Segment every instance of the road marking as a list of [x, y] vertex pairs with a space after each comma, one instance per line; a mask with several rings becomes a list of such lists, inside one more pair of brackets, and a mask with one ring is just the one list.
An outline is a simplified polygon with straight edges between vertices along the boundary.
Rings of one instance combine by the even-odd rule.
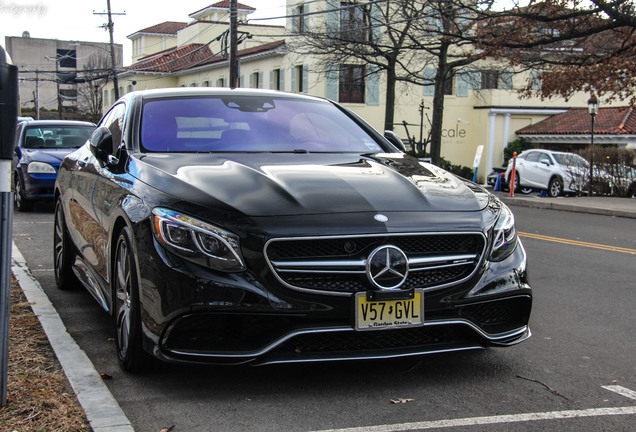
[[636, 249], [632, 249], [614, 246], [604, 245], [560, 238], [547, 236], [536, 234], [531, 233], [517, 232], [522, 237], [530, 238], [540, 240], [548, 241], [577, 246], [593, 248], [610, 251], [632, 254], [636, 254]]
[[618, 385], [612, 385], [610, 386], [603, 386], [602, 388], [616, 393], [631, 399], [636, 400], [636, 391], [634, 391]]
[[607, 408], [601, 408], [582, 410], [574, 410], [519, 414], [492, 416], [417, 422], [409, 423], [348, 428], [314, 431], [315, 432], [404, 432], [429, 429], [461, 427], [484, 425], [513, 423], [533, 421], [571, 419], [591, 417], [626, 415], [636, 415], [636, 406], [629, 407]]

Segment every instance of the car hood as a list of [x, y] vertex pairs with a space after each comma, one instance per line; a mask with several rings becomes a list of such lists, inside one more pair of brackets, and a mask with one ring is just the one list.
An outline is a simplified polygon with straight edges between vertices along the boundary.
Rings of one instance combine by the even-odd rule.
[[462, 181], [453, 175], [434, 166], [402, 154], [382, 154], [378, 155], [340, 154], [243, 153], [239, 154], [154, 154], [133, 155], [129, 163], [129, 172], [138, 179], [177, 198], [220, 210], [237, 212], [250, 216], [265, 216], [362, 212], [479, 211], [489, 203], [489, 194], [478, 186]]
[[60, 149], [44, 148], [42, 149], [22, 149], [22, 159], [29, 162], [34, 161], [42, 162], [50, 164], [54, 166], [59, 166], [63, 158], [69, 154], [78, 149], [74, 148], [66, 148]]

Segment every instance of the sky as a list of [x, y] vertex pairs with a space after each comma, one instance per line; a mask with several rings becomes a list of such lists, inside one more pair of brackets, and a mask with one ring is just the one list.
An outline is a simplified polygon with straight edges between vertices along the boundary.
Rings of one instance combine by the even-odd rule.
[[[107, 0], [0, 0], [0, 45], [5, 46], [5, 36], [21, 36], [25, 30], [34, 38], [88, 41], [93, 42], [109, 42], [108, 31], [100, 27], [107, 22], [107, 15], [94, 15], [94, 12], [107, 12]], [[187, 0], [183, 2], [172, 0], [110, 0], [112, 13], [126, 13], [113, 17], [114, 27], [114, 41], [123, 45], [124, 51], [124, 65], [129, 65], [132, 51], [131, 41], [125, 37], [141, 29], [166, 21], [190, 22], [189, 14], [217, 2], [219, 0]], [[249, 18], [281, 17], [285, 14], [285, 0], [240, 0], [239, 3], [254, 7], [257, 9]], [[283, 20], [258, 22], [263, 24], [284, 25]]]

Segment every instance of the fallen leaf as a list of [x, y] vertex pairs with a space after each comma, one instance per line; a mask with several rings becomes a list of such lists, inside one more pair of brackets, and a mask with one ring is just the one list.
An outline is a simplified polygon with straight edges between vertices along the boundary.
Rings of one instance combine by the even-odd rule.
[[111, 342], [116, 340], [114, 339], [116, 338], [111, 337], [110, 336], [107, 340]]
[[112, 375], [110, 375], [106, 373], [100, 373], [100, 377], [101, 376], [103, 380], [111, 380], [113, 378]]
[[618, 382], [618, 380], [613, 380], [612, 382], [613, 384], [617, 384]]
[[171, 427], [161, 429], [161, 431], [159, 432], [169, 432], [173, 430], [175, 426], [176, 425], [174, 425], [170, 426]]
[[415, 399], [405, 398], [401, 398], [397, 399], [393, 399], [392, 398], [391, 403], [396, 404], [402, 404], [415, 401], [413, 400]]

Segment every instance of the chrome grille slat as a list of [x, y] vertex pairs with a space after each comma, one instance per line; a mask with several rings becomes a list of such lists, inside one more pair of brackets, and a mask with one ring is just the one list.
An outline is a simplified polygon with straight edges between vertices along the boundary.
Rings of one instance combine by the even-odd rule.
[[430, 290], [460, 283], [474, 274], [483, 258], [486, 246], [486, 239], [482, 232], [461, 232], [457, 233], [416, 233], [290, 238], [279, 238], [268, 241], [264, 250], [270, 268], [281, 283], [289, 288], [301, 291], [334, 295], [348, 296], [356, 292], [371, 289], [371, 285], [366, 276], [367, 255], [376, 247], [389, 244], [396, 245], [406, 253], [409, 264], [409, 275], [404, 285], [404, 289], [419, 288]]

